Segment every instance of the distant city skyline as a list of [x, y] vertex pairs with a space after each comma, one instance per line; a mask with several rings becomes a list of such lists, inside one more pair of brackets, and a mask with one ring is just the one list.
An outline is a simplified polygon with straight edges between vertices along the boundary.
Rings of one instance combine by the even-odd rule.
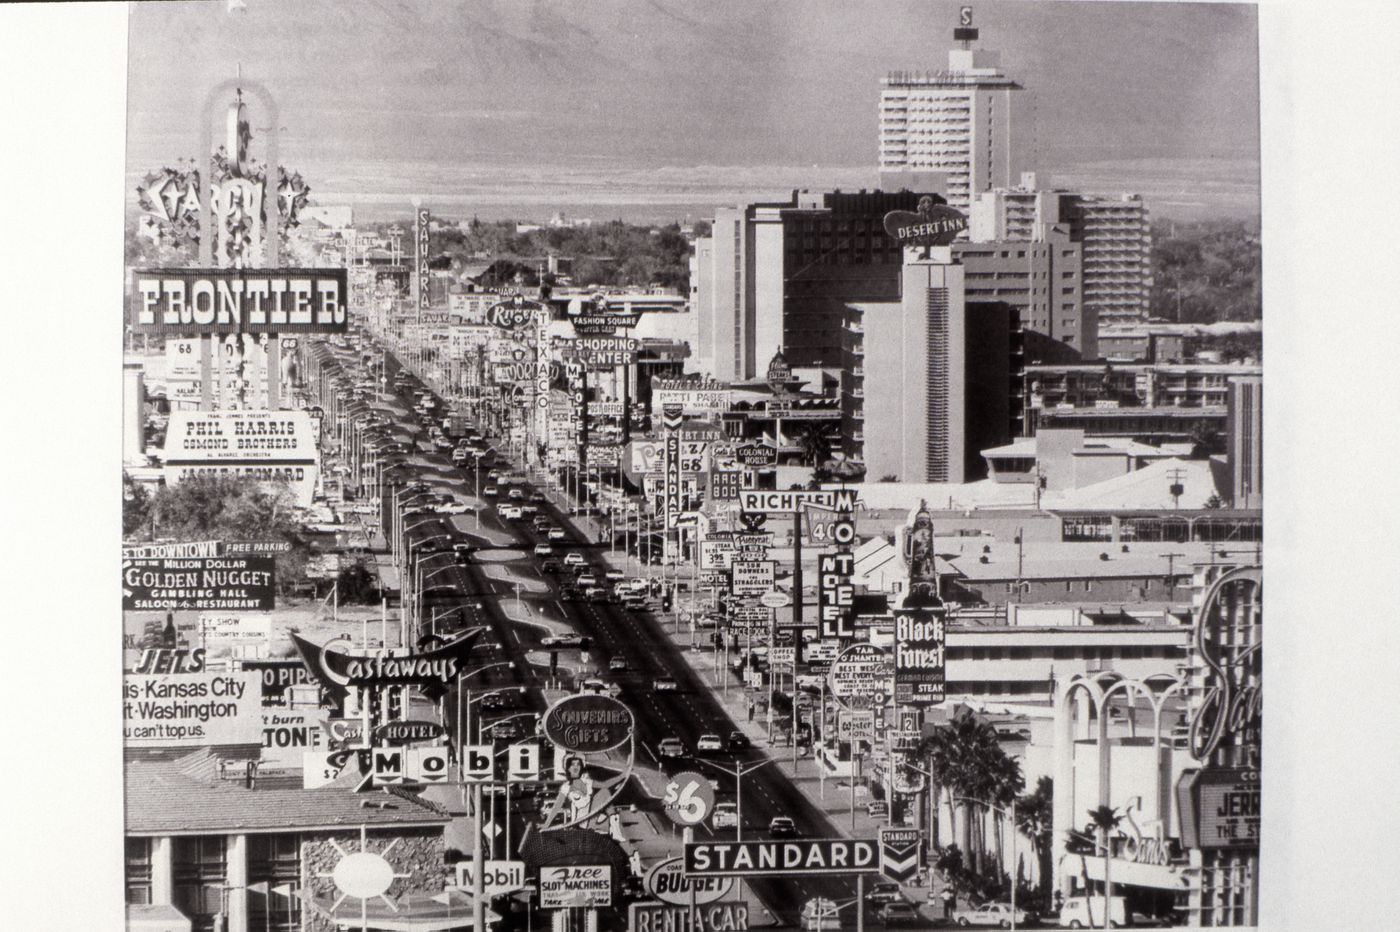
[[[715, 206], [784, 194], [793, 188], [876, 187], [879, 81], [890, 70], [943, 68], [961, 3], [900, 0], [862, 4], [716, 1], [697, 8], [670, 0], [431, 3], [377, 0], [283, 4], [249, 0], [246, 12], [228, 13], [224, 3], [134, 3], [131, 17], [127, 152], [129, 179], [193, 153], [196, 116], [209, 87], [239, 72], [270, 87], [281, 109], [282, 162], [303, 172], [321, 203], [353, 203], [369, 215], [407, 213], [407, 197], [422, 194], [443, 215], [546, 217], [555, 211], [629, 219], [702, 218]], [[1258, 216], [1257, 9], [1242, 4], [987, 2], [971, 4], [983, 47], [1001, 51], [1003, 68], [1033, 97], [1033, 130], [1024, 141], [1027, 166], [1049, 174], [1054, 185], [1101, 192], [1138, 191], [1160, 217]]]

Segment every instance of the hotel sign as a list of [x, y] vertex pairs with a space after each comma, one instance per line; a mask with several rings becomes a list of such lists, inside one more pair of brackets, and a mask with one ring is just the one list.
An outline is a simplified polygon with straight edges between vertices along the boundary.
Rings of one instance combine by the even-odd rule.
[[958, 234], [966, 230], [968, 225], [966, 216], [945, 204], [935, 204], [929, 196], [920, 199], [916, 212], [898, 210], [887, 213], [883, 220], [885, 231], [902, 246], [942, 246], [951, 244]]
[[130, 313], [133, 332], [190, 335], [308, 333], [341, 333], [347, 331], [347, 273], [345, 269], [147, 269], [135, 273]]
[[1261, 791], [1258, 772], [1243, 767], [1205, 771], [1188, 771], [1182, 774], [1176, 789], [1183, 847], [1206, 850], [1217, 849], [1257, 849], [1260, 843]]

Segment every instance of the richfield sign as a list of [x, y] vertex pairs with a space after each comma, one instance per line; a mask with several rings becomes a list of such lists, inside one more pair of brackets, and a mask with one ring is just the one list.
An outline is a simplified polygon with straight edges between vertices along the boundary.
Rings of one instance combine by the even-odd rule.
[[134, 272], [131, 325], [134, 332], [194, 335], [306, 333], [337, 333], [347, 331], [347, 273], [345, 269], [153, 269]]

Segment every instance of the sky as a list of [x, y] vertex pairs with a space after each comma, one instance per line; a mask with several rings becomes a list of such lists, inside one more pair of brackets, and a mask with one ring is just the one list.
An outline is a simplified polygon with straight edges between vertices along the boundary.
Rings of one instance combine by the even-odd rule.
[[[267, 85], [280, 106], [282, 162], [304, 172], [318, 200], [385, 208], [416, 194], [465, 210], [548, 214], [555, 205], [586, 213], [631, 212], [643, 205], [686, 212], [804, 187], [875, 187], [880, 78], [890, 70], [942, 68], [961, 4], [928, 0], [586, 0], [247, 0], [247, 11], [230, 14], [225, 3], [133, 3], [130, 23], [128, 103], [128, 176], [193, 154], [197, 118], [209, 87], [238, 73]], [[1000, 51], [1003, 66], [1031, 96], [1035, 126], [1021, 139], [1031, 165], [1065, 187], [1144, 193], [1158, 215], [1252, 215], [1258, 213], [1258, 70], [1256, 9], [1251, 5], [1017, 0], [971, 4], [983, 47]]]

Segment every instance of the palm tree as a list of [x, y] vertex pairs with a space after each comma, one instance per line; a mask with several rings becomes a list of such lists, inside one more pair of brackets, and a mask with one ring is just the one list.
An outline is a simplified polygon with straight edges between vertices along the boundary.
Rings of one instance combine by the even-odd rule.
[[1113, 927], [1111, 915], [1112, 891], [1110, 873], [1110, 853], [1108, 840], [1110, 831], [1117, 828], [1123, 817], [1117, 810], [1106, 805], [1101, 805], [1089, 811], [1090, 826], [1098, 832], [1098, 843], [1104, 859], [1104, 907], [1103, 928], [1107, 929]]
[[1033, 792], [1020, 797], [1017, 802], [1016, 814], [1019, 829], [1030, 838], [1037, 861], [1041, 904], [1049, 901], [1051, 868], [1050, 861], [1053, 815], [1053, 779], [1048, 776], [1041, 776]]
[[977, 718], [969, 710], [962, 710], [952, 721], [933, 730], [921, 743], [919, 754], [928, 764], [927, 768], [934, 778], [930, 791], [930, 803], [934, 807], [933, 830], [937, 829], [937, 807], [940, 787], [944, 795], [961, 849], [970, 857], [974, 871], [981, 873], [982, 855], [986, 847], [979, 819], [977, 834], [973, 832], [974, 817], [985, 814], [987, 805], [1006, 806], [1024, 786], [1019, 766], [1008, 757], [999, 744], [995, 729]]

